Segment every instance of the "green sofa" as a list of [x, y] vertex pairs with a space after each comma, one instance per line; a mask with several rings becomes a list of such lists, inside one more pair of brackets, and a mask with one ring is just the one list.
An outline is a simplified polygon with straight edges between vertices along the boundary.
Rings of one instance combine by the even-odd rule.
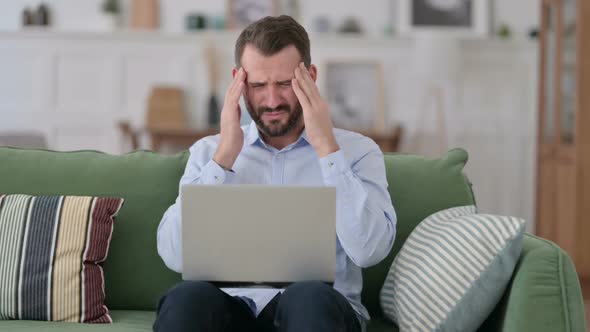
[[[0, 193], [103, 195], [124, 197], [126, 201], [117, 219], [108, 258], [104, 264], [106, 296], [106, 303], [114, 320], [113, 324], [101, 325], [23, 321], [0, 321], [0, 331], [110, 331], [151, 331], [157, 300], [170, 287], [180, 280], [179, 275], [167, 269], [157, 254], [156, 245], [156, 231], [162, 214], [174, 201], [178, 193], [178, 184], [189, 155], [186, 151], [170, 157], [146, 151], [139, 151], [119, 156], [92, 151], [60, 152], [0, 147]], [[558, 247], [549, 241], [527, 234], [524, 239], [523, 251], [510, 283], [500, 302], [479, 329], [482, 331], [585, 331], [584, 309], [580, 285], [571, 259]], [[393, 258], [412, 229], [424, 218], [441, 209], [475, 203], [470, 184], [462, 172], [467, 159], [466, 151], [455, 149], [440, 159], [428, 159], [413, 155], [398, 154], [386, 155], [385, 160], [390, 192], [398, 217], [398, 231], [394, 247], [387, 259], [376, 266], [364, 270], [363, 300], [373, 317], [368, 331], [398, 331], [397, 327], [382, 316], [379, 304], [379, 292]]]

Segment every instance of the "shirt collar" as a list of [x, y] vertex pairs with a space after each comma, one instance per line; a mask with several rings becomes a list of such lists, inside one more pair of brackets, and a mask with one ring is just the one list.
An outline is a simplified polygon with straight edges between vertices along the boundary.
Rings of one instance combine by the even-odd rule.
[[[261, 136], [255, 121], [251, 121], [247, 130], [245, 139], [245, 143], [249, 145], [253, 145], [259, 142], [265, 146], [267, 146]], [[292, 144], [293, 146], [298, 145], [302, 143], [309, 144], [309, 139], [306, 132], [305, 127], [303, 131], [297, 140]]]

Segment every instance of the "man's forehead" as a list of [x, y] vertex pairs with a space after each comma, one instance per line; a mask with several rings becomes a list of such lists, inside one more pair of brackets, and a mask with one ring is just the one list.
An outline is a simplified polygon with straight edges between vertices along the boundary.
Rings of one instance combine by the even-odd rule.
[[295, 47], [291, 45], [270, 56], [265, 56], [257, 49], [251, 45], [247, 45], [242, 56], [242, 66], [246, 72], [248, 80], [272, 80], [289, 79], [293, 77], [295, 68], [296, 68], [301, 60], [299, 53]]
[[286, 66], [278, 67], [266, 66], [243, 67], [247, 74], [246, 78], [248, 82], [275, 82], [289, 80], [295, 77], [294, 72], [297, 65], [292, 66]]
[[285, 70], [280, 71], [268, 70], [269, 71], [264, 70], [262, 71], [258, 70], [254, 70], [250, 71], [246, 69], [247, 76], [247, 82], [278, 82], [283, 81], [290, 80], [294, 78], [294, 74], [293, 70], [289, 71], [283, 71]]

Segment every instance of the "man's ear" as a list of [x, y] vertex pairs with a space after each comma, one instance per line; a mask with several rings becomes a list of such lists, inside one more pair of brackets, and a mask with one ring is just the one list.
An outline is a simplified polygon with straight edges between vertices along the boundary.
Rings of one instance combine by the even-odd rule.
[[317, 80], [317, 67], [313, 64], [311, 64], [309, 70], [310, 75], [314, 82], [318, 81]]

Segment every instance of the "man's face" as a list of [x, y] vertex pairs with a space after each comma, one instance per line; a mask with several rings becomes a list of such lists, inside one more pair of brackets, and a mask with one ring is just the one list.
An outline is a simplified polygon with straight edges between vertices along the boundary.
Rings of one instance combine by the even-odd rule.
[[291, 81], [294, 77], [294, 70], [301, 61], [301, 57], [297, 49], [292, 45], [269, 57], [263, 56], [253, 45], [247, 45], [244, 50], [241, 61], [242, 66], [247, 74], [244, 96], [246, 106], [251, 117], [255, 122], [262, 133], [270, 137], [279, 137], [287, 134], [300, 125], [302, 120], [302, 108], [291, 86]]

